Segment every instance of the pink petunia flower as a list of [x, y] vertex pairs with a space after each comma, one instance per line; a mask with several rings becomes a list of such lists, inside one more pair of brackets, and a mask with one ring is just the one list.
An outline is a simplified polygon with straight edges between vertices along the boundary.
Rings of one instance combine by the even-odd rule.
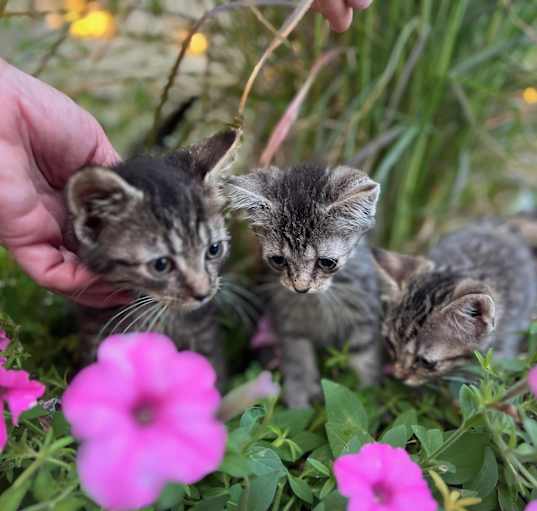
[[537, 511], [537, 500], [529, 502], [525, 509], [525, 511]]
[[217, 469], [223, 458], [226, 440], [226, 429], [215, 417], [221, 398], [215, 387], [215, 372], [207, 360], [202, 356], [192, 352], [178, 352], [170, 339], [159, 334], [144, 333], [112, 336], [105, 340], [99, 348], [97, 362], [82, 370], [73, 380], [63, 396], [63, 409], [75, 436], [82, 440], [77, 462], [81, 483], [90, 496], [100, 505], [110, 510], [138, 509], [156, 500], [167, 482], [193, 483]]
[[4, 330], [0, 329], [0, 351], [4, 351], [8, 346], [10, 342], [10, 338], [9, 338]]
[[370, 443], [363, 446], [358, 453], [341, 456], [335, 461], [333, 469], [337, 481], [339, 493], [349, 498], [348, 511], [436, 511], [437, 505], [423, 476], [420, 467], [413, 461], [405, 450], [380, 443]]
[[537, 366], [535, 366], [529, 371], [528, 376], [528, 384], [531, 390], [536, 397], [537, 395]]
[[277, 340], [273, 330], [269, 317], [265, 315], [260, 320], [258, 324], [257, 329], [255, 333], [251, 339], [250, 344], [253, 349], [261, 349], [261, 348], [274, 346], [277, 344]]
[[13, 425], [17, 426], [19, 417], [21, 413], [33, 407], [36, 403], [38, 398], [44, 394], [45, 390], [45, 386], [37, 381], [30, 380], [28, 372], [21, 370], [10, 370], [6, 369], [0, 365], [0, 451], [3, 449], [7, 441], [7, 430], [6, 425], [3, 419], [3, 402], [7, 402], [6, 403], [12, 416], [12, 421]]

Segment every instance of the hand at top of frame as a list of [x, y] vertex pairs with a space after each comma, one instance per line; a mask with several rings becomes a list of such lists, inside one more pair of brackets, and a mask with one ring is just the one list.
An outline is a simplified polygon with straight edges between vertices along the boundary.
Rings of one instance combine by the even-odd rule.
[[350, 27], [353, 16], [353, 10], [363, 10], [370, 6], [373, 0], [314, 0], [312, 8], [313, 9], [321, 13], [328, 21], [332, 30], [336, 32], [344, 32]]
[[0, 58], [0, 187], [0, 243], [7, 248], [24, 271], [40, 285], [54, 292], [65, 295], [83, 304], [100, 307], [124, 303], [126, 297], [118, 294], [86, 269], [73, 252], [73, 244], [66, 239], [67, 213], [64, 205], [63, 190], [68, 177], [83, 165], [109, 165], [120, 159], [95, 119], [66, 96], [42, 82], [18, 70]]

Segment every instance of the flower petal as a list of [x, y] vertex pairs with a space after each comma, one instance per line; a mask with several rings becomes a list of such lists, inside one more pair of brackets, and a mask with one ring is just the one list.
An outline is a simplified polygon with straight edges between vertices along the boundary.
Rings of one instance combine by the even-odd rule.
[[4, 351], [6, 349], [10, 342], [10, 338], [9, 338], [4, 330], [0, 329], [0, 351]]
[[225, 427], [216, 421], [209, 421], [184, 423], [181, 432], [177, 426], [172, 430], [161, 427], [155, 427], [142, 433], [143, 444], [154, 459], [154, 471], [160, 474], [164, 480], [178, 482], [185, 484], [193, 484], [218, 468], [223, 459], [225, 450], [227, 433]]
[[136, 433], [128, 435], [120, 435], [112, 433], [107, 437], [84, 443], [79, 450], [77, 463], [79, 475], [83, 488], [98, 504], [107, 509], [118, 511], [138, 509], [150, 504], [157, 499], [165, 484], [160, 474], [154, 470], [153, 461], [148, 455], [148, 451], [138, 437]]
[[131, 378], [125, 378], [123, 373], [118, 373], [112, 365], [104, 363], [98, 363], [85, 368], [75, 377], [65, 392], [62, 399], [62, 405], [65, 416], [71, 424], [74, 435], [79, 438], [87, 438], [102, 435], [107, 436], [112, 431], [119, 431], [126, 435], [133, 426], [131, 410], [136, 397]]
[[8, 436], [7, 435], [7, 428], [3, 415], [3, 406], [1, 402], [0, 405], [0, 452], [2, 451], [5, 446], [6, 445]]
[[21, 370], [10, 370], [0, 367], [0, 388], [2, 388], [4, 393], [4, 398], [8, 405], [12, 418], [13, 424], [17, 425], [18, 419], [21, 413], [31, 408], [36, 403], [37, 399], [43, 395], [45, 391], [45, 386], [38, 381], [30, 380], [28, 372]]
[[530, 389], [536, 397], [537, 395], [537, 366], [535, 366], [529, 371], [528, 376], [528, 382]]

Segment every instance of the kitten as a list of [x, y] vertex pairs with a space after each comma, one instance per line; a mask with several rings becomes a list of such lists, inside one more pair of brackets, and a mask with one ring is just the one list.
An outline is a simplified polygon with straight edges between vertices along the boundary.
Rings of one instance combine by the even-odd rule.
[[387, 310], [383, 323], [383, 333], [387, 346], [394, 360], [394, 375], [409, 385], [418, 385], [445, 374], [471, 358], [475, 350], [486, 350], [492, 347], [498, 356], [512, 356], [516, 354], [529, 323], [537, 298], [537, 276], [535, 263], [529, 248], [513, 228], [504, 223], [481, 221], [469, 225], [443, 238], [430, 252], [428, 258], [407, 256], [376, 249], [372, 250], [386, 291]]
[[243, 211], [261, 245], [264, 260], [273, 273], [268, 313], [282, 347], [282, 370], [285, 381], [284, 398], [291, 407], [306, 406], [320, 395], [319, 374], [314, 347], [336, 346], [341, 349], [348, 342], [351, 364], [365, 383], [371, 383], [379, 374], [379, 344], [380, 306], [376, 275], [369, 250], [361, 238], [374, 224], [375, 211], [380, 186], [359, 170], [343, 166], [332, 169], [316, 165], [302, 165], [286, 170], [272, 167], [228, 179], [225, 187], [232, 209]]
[[[113, 333], [128, 330], [160, 330], [172, 338], [180, 348], [192, 349], [209, 357], [220, 375], [224, 373], [222, 350], [218, 340], [212, 299], [218, 291], [222, 264], [228, 252], [228, 238], [222, 210], [224, 202], [220, 192], [219, 177], [230, 162], [239, 138], [238, 131], [229, 130], [217, 134], [195, 145], [166, 156], [138, 156], [120, 163], [113, 168], [91, 167], [83, 169], [72, 176], [67, 185], [67, 201], [79, 247], [79, 257], [91, 270], [119, 288], [128, 289], [140, 297], [112, 326]], [[111, 315], [111, 311], [93, 311], [89, 312], [103, 326], [104, 318]]]

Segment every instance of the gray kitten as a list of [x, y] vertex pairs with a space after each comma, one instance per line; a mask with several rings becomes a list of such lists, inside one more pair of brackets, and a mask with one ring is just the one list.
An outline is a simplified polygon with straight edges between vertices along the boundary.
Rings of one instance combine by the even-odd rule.
[[229, 179], [226, 188], [233, 209], [243, 211], [261, 245], [264, 260], [273, 273], [269, 301], [269, 316], [283, 350], [282, 370], [285, 380], [284, 398], [293, 407], [306, 406], [320, 394], [319, 376], [314, 347], [335, 346], [341, 348], [348, 342], [352, 366], [366, 383], [371, 383], [379, 374], [379, 349], [380, 302], [373, 262], [368, 248], [360, 239], [373, 225], [380, 186], [361, 171], [343, 166], [332, 169], [316, 165], [302, 165], [286, 170], [273, 167]]
[[[215, 135], [198, 144], [163, 157], [143, 156], [134, 157], [112, 168], [92, 167], [83, 169], [71, 177], [67, 186], [67, 201], [79, 247], [79, 257], [91, 270], [119, 288], [130, 290], [141, 298], [111, 325], [113, 333], [128, 330], [161, 330], [173, 339], [180, 348], [192, 349], [209, 357], [220, 375], [224, 372], [222, 349], [218, 341], [212, 299], [218, 291], [222, 264], [228, 252], [228, 236], [222, 211], [224, 205], [218, 178], [229, 162], [239, 137], [238, 131], [228, 130]], [[116, 311], [91, 311], [93, 322], [102, 325]], [[86, 330], [96, 331], [93, 325], [86, 325]]]
[[449, 372], [472, 357], [473, 351], [492, 348], [498, 356], [512, 356], [516, 354], [525, 331], [528, 327], [537, 298], [537, 273], [531, 251], [515, 229], [504, 223], [481, 221], [469, 225], [443, 238], [430, 252], [427, 258], [406, 256], [377, 249], [372, 249], [386, 290], [387, 310], [383, 325], [384, 338], [394, 360], [394, 375], [410, 385], [418, 385]]

